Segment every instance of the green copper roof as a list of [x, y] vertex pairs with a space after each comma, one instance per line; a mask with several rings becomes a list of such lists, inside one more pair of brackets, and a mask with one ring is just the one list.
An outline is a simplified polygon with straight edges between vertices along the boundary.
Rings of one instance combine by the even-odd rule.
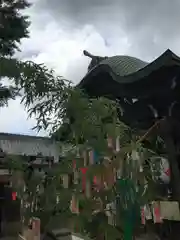
[[[180, 58], [173, 53], [173, 52], [168, 49], [160, 56], [155, 60], [150, 63], [141, 60], [134, 57], [126, 56], [120, 56], [106, 57], [105, 59], [101, 60], [90, 70], [80, 82], [77, 86], [79, 86], [83, 88], [86, 88], [87, 84], [95, 84], [96, 86], [96, 80], [94, 83], [93, 79], [97, 76], [100, 78], [101, 73], [105, 72], [107, 73], [108, 72], [111, 77], [110, 78], [116, 82], [116, 83], [124, 85], [125, 84], [129, 84], [140, 81], [142, 79], [147, 79], [148, 76], [152, 73], [160, 70], [160, 69], [172, 66], [176, 66], [180, 67]], [[96, 56], [94, 60], [95, 62], [96, 58]]]
[[143, 68], [148, 65], [148, 63], [134, 57], [126, 56], [112, 56], [114, 57], [110, 57], [100, 62], [100, 66], [102, 64], [108, 65], [117, 76], [125, 76], [133, 73]]

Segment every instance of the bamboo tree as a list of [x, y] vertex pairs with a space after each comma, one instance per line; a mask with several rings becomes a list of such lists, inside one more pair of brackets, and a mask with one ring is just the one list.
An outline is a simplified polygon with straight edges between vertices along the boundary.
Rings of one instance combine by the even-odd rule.
[[[54, 130], [59, 128], [61, 123], [68, 123], [70, 129], [68, 149], [63, 160], [54, 168], [47, 170], [46, 181], [47, 185], [44, 187], [44, 178], [38, 178], [39, 180], [35, 183], [35, 176], [33, 172], [31, 179], [26, 178], [26, 194], [22, 193], [26, 197], [26, 201], [35, 202], [31, 196], [38, 198], [38, 207], [28, 215], [28, 219], [33, 216], [41, 217], [43, 230], [63, 226], [68, 227], [75, 231], [92, 238], [101, 239], [131, 239], [140, 225], [140, 207], [152, 201], [157, 197], [156, 192], [152, 191], [155, 184], [154, 175], [159, 173], [153, 173], [147, 165], [147, 161], [158, 154], [148, 149], [143, 145], [143, 141], [147, 134], [143, 137], [137, 135], [127, 126], [119, 120], [116, 102], [104, 98], [90, 99], [81, 91], [65, 85], [63, 94], [56, 98], [51, 98], [51, 101], [47, 98], [49, 105], [45, 105], [46, 101], [42, 102], [41, 109], [38, 104], [31, 110], [33, 114], [33, 109], [40, 116], [37, 127], [50, 127]], [[73, 182], [67, 188], [60, 179], [67, 175], [75, 177]], [[70, 208], [73, 198], [77, 203], [77, 212], [71, 212]], [[49, 121], [47, 108], [52, 109], [56, 114], [52, 116], [54, 122]], [[116, 217], [114, 224], [108, 224], [108, 215]], [[92, 150], [97, 154], [92, 158], [88, 155]], [[95, 178], [101, 180], [99, 186], [93, 182]], [[37, 192], [37, 186], [43, 186], [43, 191]], [[27, 191], [31, 193], [27, 199]], [[59, 99], [63, 96], [60, 103], [58, 104]], [[119, 145], [115, 142], [119, 139]], [[116, 177], [116, 172], [120, 173]], [[93, 160], [94, 164], [89, 162]]]

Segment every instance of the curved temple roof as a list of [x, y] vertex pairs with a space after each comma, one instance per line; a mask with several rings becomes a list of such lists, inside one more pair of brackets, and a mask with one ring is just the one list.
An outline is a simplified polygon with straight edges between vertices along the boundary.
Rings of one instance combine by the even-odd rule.
[[136, 72], [141, 69], [147, 66], [148, 64], [148, 63], [134, 57], [126, 56], [118, 56], [120, 55], [116, 56], [110, 57], [104, 60], [99, 64], [102, 65], [108, 65], [117, 76], [123, 77]]
[[[173, 53], [173, 52], [168, 49], [168, 50], [163, 53], [162, 55], [152, 62], [148, 63], [134, 57], [126, 56], [119, 56], [107, 57], [97, 63], [86, 75], [78, 85], [79, 86], [85, 87], [86, 83], [91, 82], [91, 78], [104, 71], [109, 73], [112, 77], [112, 79], [121, 84], [124, 84], [134, 82], [139, 80], [151, 74], [152, 72], [157, 70], [165, 66], [169, 66], [176, 65], [180, 66], [180, 58]], [[92, 57], [92, 63], [97, 58], [99, 59], [100, 57], [94, 57], [96, 56]]]

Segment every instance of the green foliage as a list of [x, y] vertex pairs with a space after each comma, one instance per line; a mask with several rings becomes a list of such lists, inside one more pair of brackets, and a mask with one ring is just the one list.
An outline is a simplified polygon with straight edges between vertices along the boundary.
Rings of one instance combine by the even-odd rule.
[[[26, 61], [22, 61], [14, 57], [16, 52], [20, 50], [20, 43], [22, 38], [27, 38], [28, 36], [29, 18], [23, 14], [23, 10], [29, 7], [31, 5], [25, 0], [5, 0], [0, 2], [0, 14], [1, 18], [0, 31], [0, 79], [1, 81], [5, 78], [7, 78], [9, 82], [8, 86], [4, 86], [1, 82], [0, 84], [0, 106], [4, 106], [7, 105], [10, 99], [14, 99], [19, 96], [23, 97], [22, 98], [22, 102], [25, 106], [28, 109], [32, 107], [35, 102], [36, 106], [35, 113], [44, 106], [50, 106], [49, 102], [56, 98], [58, 102], [60, 108], [60, 101], [59, 101], [62, 97], [66, 83], [62, 78], [55, 75], [53, 71], [48, 69], [42, 64], [36, 64], [32, 62]], [[39, 127], [41, 122], [44, 124], [46, 124], [43, 116], [39, 114], [38, 119]], [[52, 109], [47, 107], [45, 110], [46, 114], [50, 114], [54, 111]], [[31, 110], [29, 110], [29, 114], [31, 115]], [[40, 130], [40, 127], [37, 129]]]
[[[14, 1], [16, 0], [8, 1], [10, 0], [5, 0], [0, 2], [0, 14], [1, 18], [0, 31], [0, 81], [4, 77], [9, 77], [9, 72], [13, 72], [13, 70], [11, 62], [12, 62], [11, 58], [17, 49], [19, 51], [19, 44], [21, 39], [28, 37], [28, 30], [29, 22], [27, 17], [20, 14], [20, 10], [24, 10], [26, 8], [30, 5], [24, 0], [20, 0]], [[0, 82], [0, 107], [7, 105], [9, 100], [14, 98], [19, 95], [19, 91], [16, 86], [5, 86]], [[6, 71], [3, 69], [6, 68]], [[15, 77], [15, 72], [14, 75]]]
[[[37, 191], [37, 186], [44, 186], [44, 179], [35, 177], [34, 172], [30, 178], [25, 178], [29, 198], [24, 192], [22, 196], [26, 196], [26, 201], [34, 202], [34, 197], [38, 199], [38, 208], [31, 211], [30, 207], [24, 211], [28, 214], [27, 220], [32, 216], [37, 216], [41, 217], [43, 229], [47, 225], [49, 228], [54, 227], [56, 223], [63, 223], [69, 225], [69, 221], [75, 221], [74, 231], [80, 232], [91, 237], [96, 237], [102, 234], [108, 239], [116, 239], [117, 236], [121, 237], [123, 233], [128, 231], [124, 225], [128, 225], [132, 232], [139, 223], [139, 210], [141, 206], [156, 198], [153, 188], [155, 184], [152, 171], [147, 165], [147, 160], [155, 156], [156, 153], [144, 147], [142, 143], [137, 141], [137, 137], [131, 129], [123, 123], [119, 121], [117, 113], [117, 104], [113, 101], [102, 98], [94, 99], [90, 99], [80, 90], [74, 89], [65, 82], [61, 80], [55, 86], [55, 99], [50, 87], [46, 86], [47, 92], [42, 92], [42, 98], [47, 99], [35, 105], [30, 109], [31, 113], [37, 114], [38, 119], [37, 126], [46, 128], [57, 129], [62, 121], [68, 123], [71, 131], [71, 147], [63, 160], [54, 169], [47, 169], [46, 184], [43, 191]], [[93, 149], [98, 153], [97, 160], [97, 164], [88, 166], [88, 170], [86, 176], [86, 180], [92, 182], [94, 176], [101, 177], [113, 168], [120, 171], [120, 179], [110, 186], [99, 191], [93, 191], [91, 198], [87, 198], [82, 191], [82, 178], [80, 172], [80, 168], [84, 166], [82, 154], [87, 149]], [[61, 174], [73, 174], [72, 161], [76, 159], [77, 170], [79, 173], [79, 178], [78, 183], [72, 183], [69, 189], [63, 189], [59, 179]], [[106, 210], [106, 203], [118, 202], [116, 217], [117, 226], [109, 226], [107, 222]], [[69, 209], [72, 193], [79, 199], [80, 213], [77, 215], [72, 214]], [[121, 148], [119, 152], [107, 146], [107, 135], [115, 139], [119, 136]], [[49, 115], [53, 114], [53, 124], [51, 121]], [[59, 203], [55, 202], [58, 195]], [[57, 95], [59, 90], [59, 99]], [[30, 104], [31, 100], [26, 103]], [[103, 158], [108, 156], [108, 159]]]
[[[102, 235], [107, 239], [115, 239], [120, 238], [129, 231], [138, 227], [139, 223], [139, 212], [141, 206], [155, 199], [156, 195], [154, 191], [155, 182], [153, 176], [151, 169], [147, 166], [147, 161], [156, 155], [156, 153], [144, 147], [142, 143], [137, 141], [137, 137], [131, 129], [123, 123], [119, 121], [117, 113], [117, 104], [104, 98], [94, 99], [88, 99], [86, 95], [78, 90], [73, 88], [61, 80], [56, 86], [55, 93], [56, 98], [53, 98], [51, 88], [54, 78], [49, 85], [45, 85], [47, 92], [45, 90], [40, 97], [37, 91], [37, 98], [47, 99], [35, 105], [30, 109], [31, 113], [37, 114], [38, 119], [37, 126], [46, 128], [57, 129], [61, 122], [65, 122], [70, 123], [71, 135], [71, 146], [64, 159], [58, 165], [53, 168], [44, 169], [45, 175], [36, 171], [32, 171], [20, 162], [14, 160], [10, 163], [11, 169], [21, 169], [24, 173], [24, 178], [26, 187], [26, 191], [19, 190], [19, 193], [24, 202], [23, 209], [23, 215], [27, 223], [32, 216], [40, 217], [43, 231], [58, 227], [67, 227], [72, 221], [76, 223], [73, 230], [93, 238], [97, 238]], [[94, 176], [101, 177], [112, 168], [120, 171], [120, 178], [114, 184], [107, 188], [92, 192], [91, 198], [87, 198], [82, 191], [82, 177], [80, 173], [80, 168], [84, 165], [83, 151], [93, 149], [98, 153], [97, 160], [97, 164], [88, 166], [88, 170], [86, 176], [86, 180], [92, 182]], [[76, 160], [76, 166], [79, 173], [78, 183], [72, 183], [68, 189], [64, 189], [60, 181], [61, 174], [73, 174], [73, 160]], [[108, 224], [106, 215], [107, 211], [106, 205], [113, 202], [118, 202], [116, 212], [116, 221], [117, 225], [111, 226]], [[121, 148], [119, 152], [107, 146], [107, 136], [111, 136], [114, 140], [119, 135]], [[70, 212], [70, 204], [72, 197], [74, 193], [79, 201], [80, 213], [77, 215]], [[48, 117], [48, 113], [56, 113], [53, 117], [53, 125]], [[30, 104], [31, 100], [25, 103]], [[59, 100], [57, 94], [59, 90]], [[58, 99], [61, 103], [58, 105]], [[61, 105], [61, 109], [57, 108]], [[108, 156], [108, 159], [103, 158]]]
[[0, 55], [1, 57], [6, 56], [11, 56], [16, 52], [14, 51], [19, 49], [19, 44], [21, 39], [24, 38], [28, 37], [28, 30], [29, 22], [27, 16], [23, 16], [20, 12], [20, 11], [25, 9], [30, 6], [29, 5], [26, 0], [4, 0], [0, 2], [0, 13], [1, 17], [0, 34]]

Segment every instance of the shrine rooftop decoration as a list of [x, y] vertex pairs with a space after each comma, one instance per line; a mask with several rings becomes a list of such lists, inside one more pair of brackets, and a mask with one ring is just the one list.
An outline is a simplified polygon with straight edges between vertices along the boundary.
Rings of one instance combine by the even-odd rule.
[[124, 115], [119, 117], [130, 126], [140, 129], [146, 129], [150, 127], [157, 118], [161, 118], [165, 116], [171, 116], [180, 119], [178, 108], [180, 101], [178, 90], [180, 86], [179, 76], [180, 72], [180, 58], [171, 51], [167, 50], [160, 56], [157, 59], [150, 63], [143, 61], [134, 57], [126, 56], [120, 56], [104, 57], [94, 56], [86, 51], [84, 51], [84, 54], [92, 59], [88, 68], [88, 72], [87, 73], [77, 86], [85, 91], [89, 96], [93, 97], [104, 96], [119, 101], [120, 105], [124, 111]]

